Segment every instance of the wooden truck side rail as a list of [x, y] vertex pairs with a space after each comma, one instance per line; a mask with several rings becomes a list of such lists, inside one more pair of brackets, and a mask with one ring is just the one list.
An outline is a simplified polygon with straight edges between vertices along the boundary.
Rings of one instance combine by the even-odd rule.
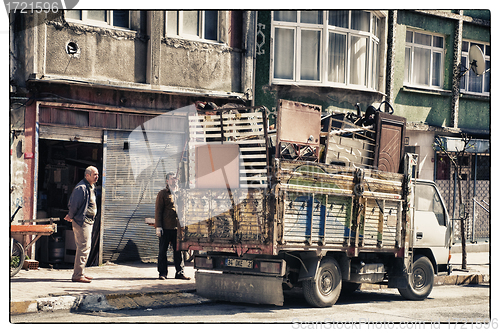
[[178, 211], [181, 227], [179, 234], [181, 250], [200, 250], [222, 252], [233, 252], [239, 255], [250, 253], [255, 254], [271, 254], [275, 253], [273, 237], [274, 226], [271, 217], [272, 203], [268, 199], [271, 194], [268, 189], [186, 189], [180, 191], [178, 202]]
[[398, 253], [402, 243], [403, 213], [403, 175], [348, 167], [331, 166], [310, 162], [277, 161], [276, 168], [279, 189], [277, 211], [279, 249], [284, 250], [298, 249], [305, 246], [309, 249], [324, 250], [336, 249], [349, 252], [354, 255], [361, 251]]

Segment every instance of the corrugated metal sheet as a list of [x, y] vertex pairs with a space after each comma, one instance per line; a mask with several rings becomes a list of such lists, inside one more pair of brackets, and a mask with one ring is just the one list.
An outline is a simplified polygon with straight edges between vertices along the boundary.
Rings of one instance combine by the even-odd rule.
[[102, 210], [102, 261], [123, 261], [143, 259], [157, 256], [158, 248], [158, 241], [153, 228], [145, 223], [145, 218], [154, 216], [156, 195], [165, 185], [165, 173], [172, 171], [177, 171], [185, 144], [186, 137], [184, 133], [185, 121], [182, 117], [174, 117], [163, 116], [152, 119], [132, 132], [126, 131], [107, 131], [105, 135], [105, 146], [104, 153], [105, 165], [103, 175], [103, 184], [104, 188]]

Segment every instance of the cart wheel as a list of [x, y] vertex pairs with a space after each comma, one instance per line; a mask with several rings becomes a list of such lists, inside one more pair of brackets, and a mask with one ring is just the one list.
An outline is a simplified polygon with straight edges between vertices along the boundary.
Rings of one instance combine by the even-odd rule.
[[25, 259], [25, 255], [23, 247], [20, 242], [16, 241], [18, 240], [13, 239], [11, 247], [10, 256], [10, 275], [11, 277], [15, 275], [20, 271], [23, 266]]

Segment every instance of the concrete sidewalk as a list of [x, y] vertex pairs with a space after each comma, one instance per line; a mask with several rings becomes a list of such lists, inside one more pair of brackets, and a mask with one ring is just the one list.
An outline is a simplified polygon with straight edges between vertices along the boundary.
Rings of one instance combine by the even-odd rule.
[[[210, 301], [196, 295], [194, 277], [195, 271], [191, 263], [185, 266], [185, 275], [192, 278], [188, 281], [173, 279], [175, 269], [170, 265], [168, 280], [159, 280], [155, 263], [124, 263], [118, 264], [108, 263], [100, 266], [86, 268], [86, 274], [95, 278], [91, 283], [75, 283], [71, 281], [72, 269], [56, 269], [40, 268], [36, 270], [22, 270], [15, 276], [10, 279], [10, 314], [16, 314], [41, 311], [67, 310], [92, 311], [109, 311], [122, 309], [149, 308], [198, 304]], [[476, 250], [484, 250], [478, 247], [467, 247], [468, 253], [467, 259], [468, 271], [459, 270], [461, 266], [461, 253], [452, 253], [452, 261], [454, 272], [450, 275], [440, 275], [435, 277], [435, 285], [488, 283], [490, 276], [490, 260], [489, 252], [471, 252]], [[378, 285], [362, 285], [362, 290], [381, 288]]]

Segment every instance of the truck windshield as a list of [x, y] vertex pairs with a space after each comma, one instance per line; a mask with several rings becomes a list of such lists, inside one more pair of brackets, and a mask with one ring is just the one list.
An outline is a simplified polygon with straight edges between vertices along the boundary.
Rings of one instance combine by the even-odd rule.
[[415, 188], [415, 207], [417, 211], [422, 211], [433, 212], [436, 216], [439, 225], [445, 226], [444, 209], [443, 205], [440, 199], [439, 195], [436, 190], [432, 185], [428, 184], [417, 184]]

